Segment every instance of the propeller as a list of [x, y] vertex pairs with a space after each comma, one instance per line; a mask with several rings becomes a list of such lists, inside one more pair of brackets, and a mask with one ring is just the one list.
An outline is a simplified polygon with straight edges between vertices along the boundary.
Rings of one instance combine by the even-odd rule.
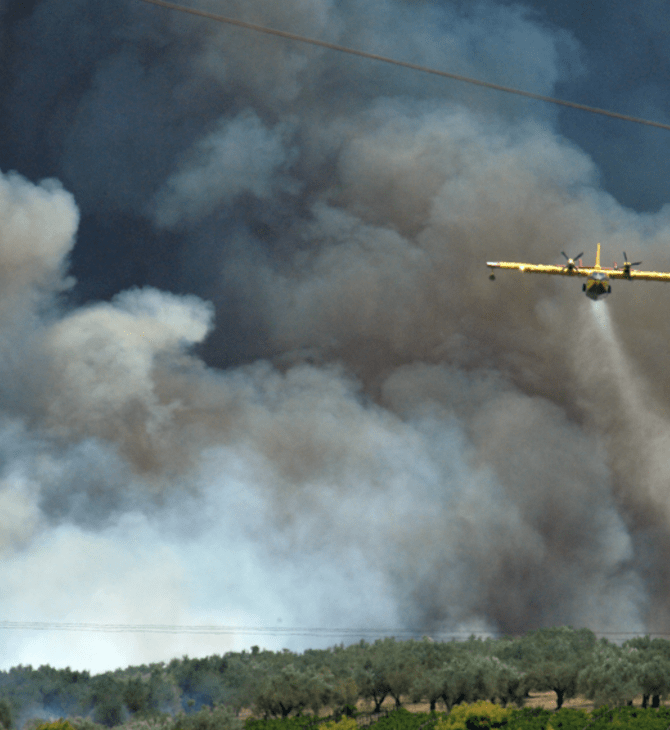
[[624, 275], [630, 279], [631, 267], [640, 265], [642, 263], [641, 261], [637, 262], [630, 262], [626, 253], [623, 251], [624, 261], [623, 265]]
[[568, 257], [564, 251], [561, 252], [567, 262], [563, 268], [567, 268], [569, 272], [570, 271], [576, 271], [579, 267], [575, 261], [581, 259], [583, 252], [572, 258]]

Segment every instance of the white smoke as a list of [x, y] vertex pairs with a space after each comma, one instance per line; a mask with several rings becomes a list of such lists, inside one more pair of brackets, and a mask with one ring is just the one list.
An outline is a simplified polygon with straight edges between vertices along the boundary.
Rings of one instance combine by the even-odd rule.
[[287, 176], [278, 175], [287, 163], [282, 137], [286, 136], [283, 129], [267, 130], [253, 112], [246, 112], [231, 121], [222, 121], [219, 129], [198, 142], [198, 156], [167, 181], [165, 189], [159, 192], [156, 217], [159, 225], [170, 226], [210, 214], [219, 206], [229, 205], [243, 192], [251, 193], [258, 198], [265, 199], [278, 192], [283, 188], [297, 192]]
[[[266, 338], [267, 358], [244, 363], [219, 323], [236, 316], [199, 297], [144, 287], [119, 292], [109, 301], [76, 306], [62, 299], [78, 218], [73, 199], [55, 181], [35, 185], [13, 173], [0, 178], [0, 409], [0, 506], [6, 506], [0, 532], [0, 615], [8, 620], [408, 629], [426, 632], [470, 630], [517, 633], [543, 625], [570, 624], [602, 631], [642, 631], [668, 612], [662, 585], [668, 522], [653, 511], [667, 504], [664, 414], [648, 418], [650, 403], [666, 408], [663, 305], [670, 292], [617, 281], [608, 308], [628, 327], [620, 337], [595, 325], [577, 282], [501, 274], [492, 284], [483, 263], [488, 259], [551, 261], [606, 240], [614, 250], [642, 250], [655, 268], [666, 268], [667, 211], [645, 217], [624, 209], [600, 189], [594, 162], [555, 131], [554, 113], [441, 82], [298, 46], [144, 8], [120, 21], [122, 41], [97, 57], [63, 143], [65, 177], [80, 187], [84, 209], [149, 215], [161, 241], [179, 241], [185, 268], [209, 251], [208, 264], [193, 268], [236, 295], [246, 343]], [[549, 94], [564, 75], [579, 73], [575, 41], [566, 32], [549, 29], [519, 7], [352, 2], [336, 4], [310, 1], [271, 6], [245, 2], [229, 14], [393, 55]], [[46, 663], [96, 669], [262, 644], [274, 648], [336, 643], [337, 637], [7, 633], [4, 664]], [[45, 0], [24, 33], [34, 43], [52, 2]], [[123, 125], [110, 116], [110, 109], [123, 110]], [[137, 254], [119, 241], [118, 256]]]

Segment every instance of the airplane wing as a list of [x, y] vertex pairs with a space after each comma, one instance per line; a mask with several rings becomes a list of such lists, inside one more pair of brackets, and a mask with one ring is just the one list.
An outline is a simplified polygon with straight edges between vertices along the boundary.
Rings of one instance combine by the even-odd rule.
[[[491, 268], [517, 270], [527, 273], [533, 273], [568, 276], [581, 276], [588, 277], [595, 269], [592, 267], [574, 267], [551, 265], [537, 265], [525, 263], [511, 262], [487, 262], [487, 266]], [[630, 275], [644, 273], [635, 271]], [[670, 281], [670, 273], [668, 277]]]
[[670, 281], [670, 273], [666, 272], [658, 272], [631, 270], [628, 272], [622, 269], [601, 269], [607, 274], [610, 279], [646, 280], [657, 281]]

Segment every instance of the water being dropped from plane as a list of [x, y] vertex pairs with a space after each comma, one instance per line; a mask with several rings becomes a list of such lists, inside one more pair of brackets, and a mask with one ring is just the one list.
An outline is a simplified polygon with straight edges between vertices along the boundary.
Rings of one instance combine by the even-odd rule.
[[621, 340], [618, 336], [612, 321], [609, 307], [603, 302], [596, 302], [589, 308], [597, 330], [601, 336], [600, 346], [606, 355], [606, 362], [602, 373], [615, 386], [624, 407], [637, 410], [645, 398], [639, 377], [635, 377], [630, 362], [626, 356]]
[[589, 418], [605, 437], [613, 469], [628, 484], [634, 483], [638, 495], [650, 498], [654, 505], [670, 518], [670, 497], [667, 486], [670, 469], [670, 420], [649, 388], [641, 373], [634, 368], [617, 331], [608, 304], [599, 302], [591, 305], [587, 316], [590, 321], [584, 328], [585, 337], [581, 347], [579, 372], [581, 384], [588, 387]]

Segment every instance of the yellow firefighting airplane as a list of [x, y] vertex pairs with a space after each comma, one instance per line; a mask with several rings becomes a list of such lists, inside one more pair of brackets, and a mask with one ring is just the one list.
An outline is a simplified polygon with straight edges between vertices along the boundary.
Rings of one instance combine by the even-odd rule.
[[590, 299], [596, 300], [605, 296], [611, 292], [610, 279], [670, 281], [670, 272], [633, 271], [631, 267], [639, 265], [643, 262], [630, 262], [624, 251], [624, 262], [622, 268], [618, 268], [615, 262], [613, 269], [600, 267], [600, 243], [598, 243], [594, 267], [583, 267], [581, 263], [582, 253], [572, 258], [561, 252], [568, 263], [561, 266], [551, 265], [536, 265], [524, 263], [508, 262], [486, 262], [492, 271], [489, 277], [492, 281], [496, 278], [493, 269], [510, 269], [530, 273], [571, 276], [580, 276], [587, 277], [587, 281], [582, 285], [582, 289]]

